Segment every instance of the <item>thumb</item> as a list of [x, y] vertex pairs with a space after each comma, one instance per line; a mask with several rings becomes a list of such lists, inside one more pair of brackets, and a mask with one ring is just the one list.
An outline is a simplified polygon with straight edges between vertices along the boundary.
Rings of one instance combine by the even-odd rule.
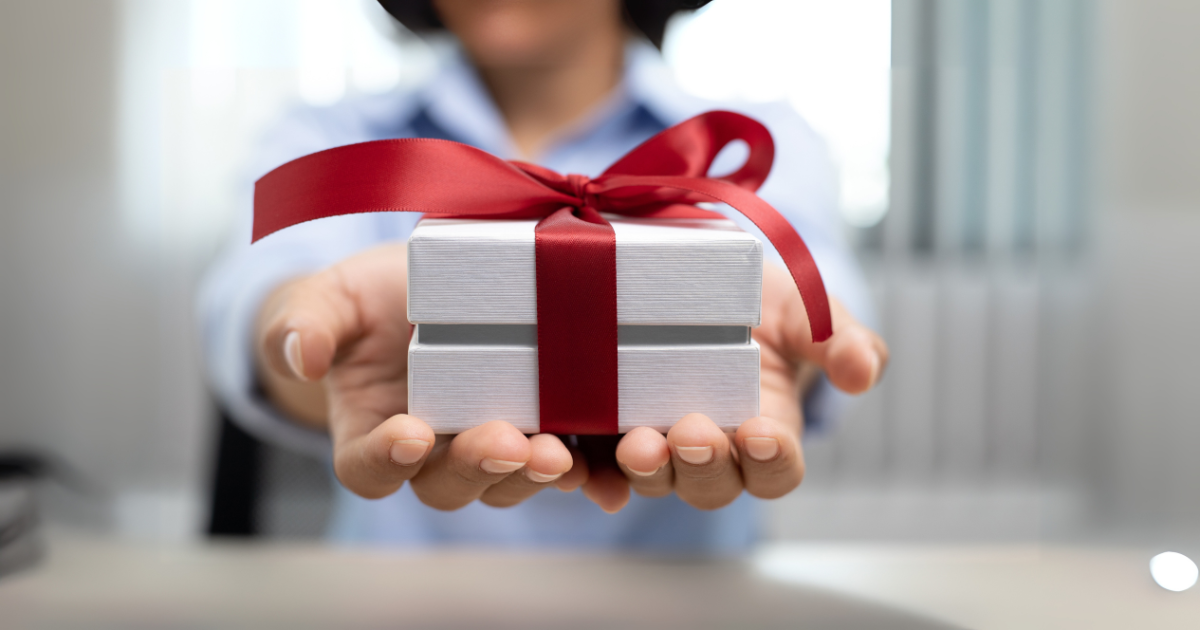
[[821, 368], [834, 386], [843, 391], [853, 394], [863, 393], [875, 385], [881, 377], [889, 357], [888, 348], [880, 336], [859, 322], [835, 299], [831, 297], [830, 303], [833, 319], [834, 335], [824, 342], [813, 344], [807, 353], [811, 360]]
[[345, 287], [336, 268], [332, 268], [313, 275], [296, 279], [282, 285], [267, 298], [262, 309], [259, 326], [260, 352], [266, 366], [280, 374], [296, 380], [311, 381], [322, 379], [329, 370], [340, 347], [362, 335], [358, 303]]
[[756, 330], [756, 336], [763, 345], [777, 349], [787, 362], [807, 361], [821, 368], [834, 386], [848, 393], [856, 394], [867, 391], [877, 383], [888, 361], [889, 355], [887, 346], [880, 336], [856, 320], [836, 297], [829, 296], [829, 305], [832, 317], [833, 335], [824, 342], [813, 342], [804, 303], [786, 271], [767, 265], [764, 269], [763, 326]]

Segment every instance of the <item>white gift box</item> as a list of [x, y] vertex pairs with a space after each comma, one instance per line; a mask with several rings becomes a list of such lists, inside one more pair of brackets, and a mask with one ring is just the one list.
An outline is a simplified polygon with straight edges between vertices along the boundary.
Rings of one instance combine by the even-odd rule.
[[[665, 431], [687, 413], [703, 413], [723, 427], [735, 427], [759, 413], [759, 347], [750, 337], [750, 328], [760, 323], [761, 311], [762, 244], [728, 220], [696, 219], [647, 219], [608, 217], [616, 235], [618, 338], [618, 426], [621, 433], [642, 425]], [[505, 420], [527, 433], [539, 432], [534, 221], [495, 221], [460, 219], [423, 219], [414, 230], [408, 244], [408, 319], [417, 325], [409, 349], [409, 413], [426, 421], [437, 433], [456, 433], [493, 420]]]

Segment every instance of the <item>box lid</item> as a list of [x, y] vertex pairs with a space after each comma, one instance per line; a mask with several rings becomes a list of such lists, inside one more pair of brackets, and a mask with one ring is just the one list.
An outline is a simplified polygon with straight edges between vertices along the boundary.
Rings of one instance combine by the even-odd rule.
[[[613, 226], [616, 237], [618, 323], [648, 325], [759, 325], [761, 306], [762, 243], [727, 219], [653, 219], [606, 216]], [[536, 288], [534, 254], [534, 220], [502, 221], [422, 218], [409, 239], [408, 317], [412, 323], [536, 324]]]

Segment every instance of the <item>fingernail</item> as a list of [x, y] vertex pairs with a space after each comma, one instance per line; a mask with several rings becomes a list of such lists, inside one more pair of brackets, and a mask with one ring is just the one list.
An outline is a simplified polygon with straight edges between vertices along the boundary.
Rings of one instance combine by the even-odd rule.
[[525, 462], [520, 462], [508, 461], [488, 458], [484, 458], [480, 464], [480, 468], [485, 472], [492, 474], [506, 474], [517, 470], [524, 466]]
[[538, 472], [531, 469], [526, 469], [526, 476], [532, 481], [536, 483], [548, 483], [556, 480], [561, 477], [563, 473], [552, 475], [550, 475]]
[[397, 464], [405, 466], [414, 464], [420, 460], [428, 450], [429, 442], [417, 439], [393, 440], [389, 452], [389, 457], [391, 461]]
[[646, 477], [654, 475], [664, 468], [661, 465], [660, 467], [650, 471], [643, 471], [634, 469], [630, 467], [626, 466], [627, 469], [632, 473], [639, 476]]
[[304, 370], [300, 339], [300, 334], [296, 331], [291, 331], [286, 335], [284, 343], [285, 357], [289, 367], [295, 376], [303, 380], [307, 380], [304, 374]]
[[877, 352], [872, 352], [872, 362], [871, 371], [872, 377], [870, 382], [872, 386], [878, 383], [881, 376], [882, 366], [882, 360], [880, 356]]
[[743, 444], [745, 450], [750, 458], [760, 462], [768, 461], [774, 458], [778, 455], [780, 447], [778, 439], [769, 437], [750, 437], [744, 439]]
[[693, 465], [703, 465], [712, 461], [713, 457], [713, 446], [691, 447], [675, 446], [676, 454], [684, 461]]

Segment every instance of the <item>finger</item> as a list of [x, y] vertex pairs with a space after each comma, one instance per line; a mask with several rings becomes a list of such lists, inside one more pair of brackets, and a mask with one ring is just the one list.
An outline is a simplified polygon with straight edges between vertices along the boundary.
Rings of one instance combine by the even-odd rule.
[[834, 317], [835, 335], [825, 342], [813, 345], [812, 359], [825, 373], [834, 386], [848, 393], [857, 394], [869, 390], [879, 379], [888, 359], [887, 346], [878, 335], [858, 322], [838, 301], [832, 300], [831, 307]]
[[615, 453], [617, 461], [629, 482], [631, 489], [640, 495], [650, 497], [662, 497], [671, 493], [674, 475], [670, 464], [671, 456], [666, 437], [657, 431], [646, 427], [640, 427], [631, 431], [620, 440]]
[[743, 486], [739, 471], [731, 453], [729, 437], [709, 418], [700, 414], [694, 413], [686, 416], [673, 426], [667, 434], [667, 439], [672, 455], [672, 466], [674, 470], [674, 489], [681, 499], [699, 509], [717, 509], [733, 501], [741, 493]]
[[555, 482], [555, 486], [561, 491], [569, 493], [577, 489], [587, 482], [589, 475], [588, 467], [586, 459], [582, 452], [574, 448], [568, 448], [569, 452], [572, 458], [572, 465], [569, 471], [561, 477]]
[[735, 445], [740, 455], [741, 476], [746, 490], [756, 497], [770, 499], [778, 498], [794, 490], [803, 480], [805, 469], [801, 446], [796, 432], [782, 422], [766, 417], [758, 417], [742, 423], [735, 435]]
[[571, 454], [559, 438], [549, 433], [530, 436], [529, 441], [532, 453], [525, 467], [485, 490], [481, 497], [481, 502], [494, 507], [507, 507], [518, 504], [545, 488], [550, 486], [565, 474], [572, 469], [573, 462]]
[[319, 380], [328, 372], [339, 346], [363, 334], [356, 301], [342, 280], [340, 272], [334, 268], [287, 283], [270, 297], [262, 310], [261, 352], [266, 364], [277, 373], [303, 381]]
[[413, 491], [422, 502], [437, 509], [456, 510], [479, 498], [489, 488], [525, 466], [532, 456], [530, 440], [508, 422], [492, 421], [464, 432], [435, 448], [419, 473], [411, 481]]
[[414, 417], [401, 414], [392, 417], [367, 432], [356, 435], [334, 432], [334, 471], [339, 480], [347, 489], [365, 498], [378, 498], [392, 494], [421, 471], [435, 441], [435, 436], [426, 423]]
[[[887, 346], [879, 336], [856, 320], [835, 297], [830, 296], [829, 303], [834, 334], [826, 342], [813, 343], [806, 310], [800, 295], [786, 272], [772, 265], [765, 265], [764, 270], [763, 325], [755, 329], [755, 336], [764, 342], [765, 349], [776, 348], [782, 353], [778, 360], [791, 363], [810, 361], [820, 367], [835, 386], [849, 393], [860, 393], [869, 389], [879, 380], [888, 360]], [[771, 360], [770, 356], [764, 354], [764, 361]]]
[[581, 452], [588, 465], [588, 478], [582, 487], [583, 494], [607, 513], [616, 513], [627, 504], [630, 496], [628, 481], [616, 462], [615, 453], [620, 436], [578, 436], [577, 441]]
[[589, 470], [589, 477], [582, 487], [583, 495], [596, 504], [605, 512], [611, 514], [618, 512], [627, 505], [630, 497], [630, 486], [624, 474], [617, 467], [603, 467], [597, 470]]

